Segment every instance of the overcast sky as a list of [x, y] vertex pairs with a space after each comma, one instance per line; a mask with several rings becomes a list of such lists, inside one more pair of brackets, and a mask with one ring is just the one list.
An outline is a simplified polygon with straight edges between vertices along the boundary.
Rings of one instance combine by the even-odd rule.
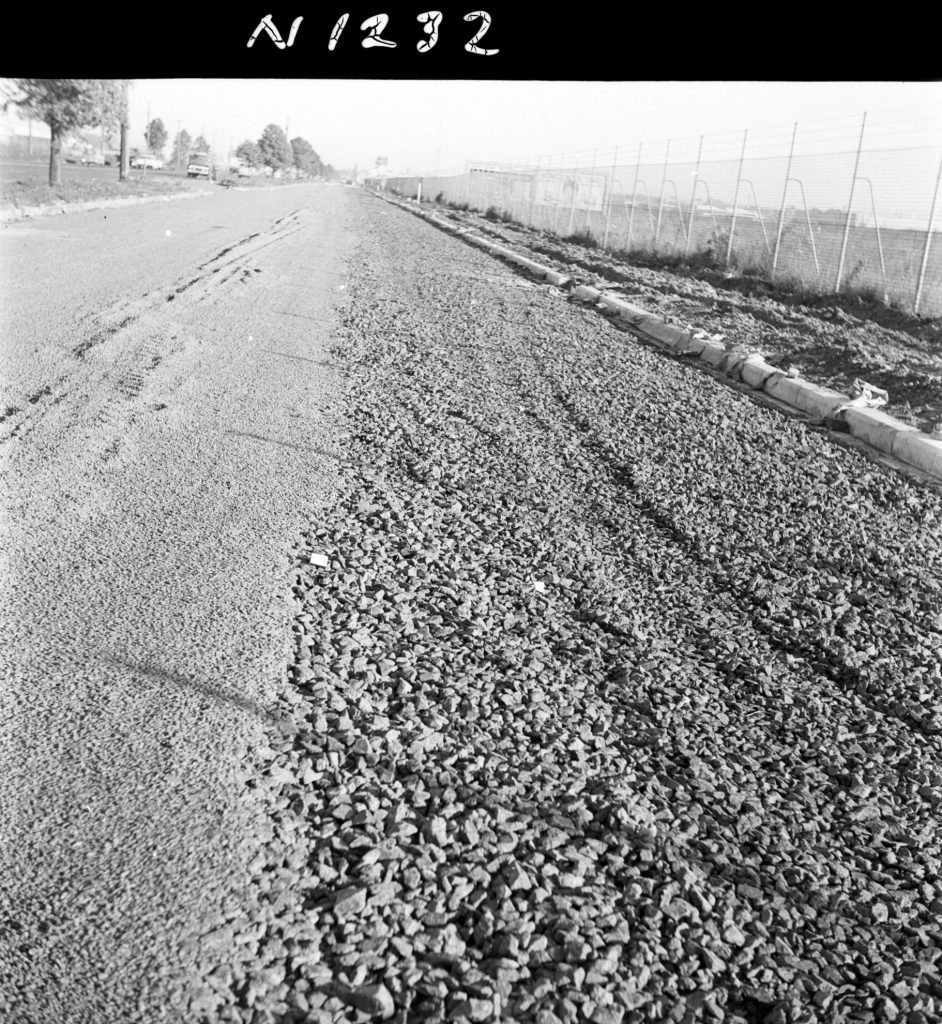
[[246, 138], [257, 139], [266, 125], [273, 122], [309, 140], [322, 159], [338, 168], [373, 166], [376, 156], [388, 156], [391, 171], [461, 169], [468, 159], [510, 160], [620, 148], [633, 153], [640, 141], [651, 155], [671, 137], [673, 154], [679, 157], [704, 133], [734, 154], [744, 128], [750, 129], [750, 146], [787, 142], [793, 121], [800, 121], [800, 140], [821, 150], [853, 148], [861, 114], [867, 110], [869, 145], [938, 145], [942, 140], [942, 83], [870, 82], [597, 82], [165, 79], [135, 81], [131, 93], [132, 145], [138, 145], [148, 113], [163, 120], [172, 138], [180, 125], [194, 136], [203, 132], [220, 155]]

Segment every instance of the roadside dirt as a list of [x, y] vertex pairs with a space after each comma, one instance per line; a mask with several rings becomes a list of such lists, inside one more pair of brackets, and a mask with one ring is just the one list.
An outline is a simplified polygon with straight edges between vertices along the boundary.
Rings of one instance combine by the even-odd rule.
[[[9, 163], [5, 165], [0, 162], [0, 212], [36, 206], [67, 206], [92, 201], [147, 196], [165, 196], [204, 191], [213, 185], [204, 178], [189, 178], [173, 174], [133, 171], [125, 182], [119, 181], [117, 168], [85, 168], [63, 167], [63, 181], [58, 186], [48, 186], [46, 164]], [[277, 188], [305, 183], [265, 178], [239, 178], [229, 174], [217, 183], [222, 186], [249, 189]]]
[[120, 183], [116, 171], [113, 179], [93, 178], [86, 180], [64, 180], [59, 186], [51, 186], [20, 178], [3, 183], [0, 193], [0, 209], [9, 209], [18, 207], [78, 203], [101, 199], [122, 198], [136, 196], [167, 195], [190, 191], [197, 187], [206, 188], [205, 180], [196, 182], [190, 179], [157, 177], [142, 179], [138, 177]]
[[929, 433], [942, 424], [942, 318], [921, 318], [875, 303], [830, 294], [815, 301], [781, 292], [762, 279], [710, 269], [676, 268], [627, 262], [621, 257], [519, 226], [492, 222], [479, 215], [440, 208], [446, 216], [504, 240], [546, 262], [583, 275], [579, 282], [599, 285], [616, 292], [669, 322], [724, 335], [726, 343], [763, 354], [772, 365], [796, 366], [801, 377], [845, 393], [856, 377], [889, 392], [888, 413]]

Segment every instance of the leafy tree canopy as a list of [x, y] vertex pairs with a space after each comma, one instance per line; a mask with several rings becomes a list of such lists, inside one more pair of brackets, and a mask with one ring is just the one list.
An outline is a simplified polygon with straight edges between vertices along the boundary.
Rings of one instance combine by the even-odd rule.
[[256, 168], [261, 167], [263, 162], [260, 148], [257, 143], [250, 140], [246, 140], [239, 145], [235, 151], [237, 157], [245, 164], [251, 167]]
[[264, 164], [276, 170], [283, 169], [293, 162], [293, 153], [283, 130], [275, 124], [269, 124], [264, 130], [258, 142], [258, 146], [261, 152], [262, 160]]
[[295, 137], [290, 143], [293, 156], [293, 164], [302, 173], [310, 175], [316, 175], [322, 172], [323, 165], [318, 155], [308, 141], [301, 137]]
[[145, 138], [148, 150], [153, 153], [158, 154], [162, 154], [168, 138], [168, 133], [161, 119], [156, 117], [150, 122], [145, 131]]
[[174, 140], [172, 155], [171, 159], [174, 164], [180, 164], [186, 161], [191, 151], [192, 141], [191, 137], [186, 129], [182, 129], [177, 135]]
[[58, 185], [61, 180], [61, 147], [63, 137], [70, 132], [95, 125], [110, 127], [117, 121], [127, 123], [126, 82], [119, 80], [42, 79], [17, 78], [11, 80], [13, 90], [4, 105], [4, 110], [12, 103], [30, 116], [42, 120], [49, 126], [51, 135], [49, 185]]
[[17, 78], [12, 80], [14, 88], [13, 94], [4, 106], [12, 103], [29, 115], [45, 122], [53, 134], [60, 136], [74, 130], [95, 125], [111, 126], [126, 112], [123, 82], [112, 80], [45, 79]]

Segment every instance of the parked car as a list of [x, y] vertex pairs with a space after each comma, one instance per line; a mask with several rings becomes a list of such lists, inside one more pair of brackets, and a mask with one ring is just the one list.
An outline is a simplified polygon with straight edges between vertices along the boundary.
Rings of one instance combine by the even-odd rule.
[[130, 162], [131, 168], [142, 169], [163, 169], [164, 165], [163, 159], [153, 154], [140, 154], [131, 158]]
[[104, 155], [96, 152], [88, 152], [82, 155], [81, 162], [83, 166], [87, 166], [91, 165], [96, 166], [105, 166], [106, 160]]
[[187, 167], [187, 177], [205, 177], [209, 180], [212, 176], [212, 164], [210, 155], [206, 153], [194, 153], [189, 156]]
[[70, 148], [68, 149], [63, 149], [61, 154], [66, 163], [71, 164], [79, 164], [83, 159], [84, 154], [81, 149]]

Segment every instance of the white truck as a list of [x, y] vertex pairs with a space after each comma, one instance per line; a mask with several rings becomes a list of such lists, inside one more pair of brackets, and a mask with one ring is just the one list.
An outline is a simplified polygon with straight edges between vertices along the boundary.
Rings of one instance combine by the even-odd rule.
[[187, 177], [202, 177], [211, 178], [213, 169], [210, 155], [206, 153], [191, 153], [188, 159], [187, 168]]

